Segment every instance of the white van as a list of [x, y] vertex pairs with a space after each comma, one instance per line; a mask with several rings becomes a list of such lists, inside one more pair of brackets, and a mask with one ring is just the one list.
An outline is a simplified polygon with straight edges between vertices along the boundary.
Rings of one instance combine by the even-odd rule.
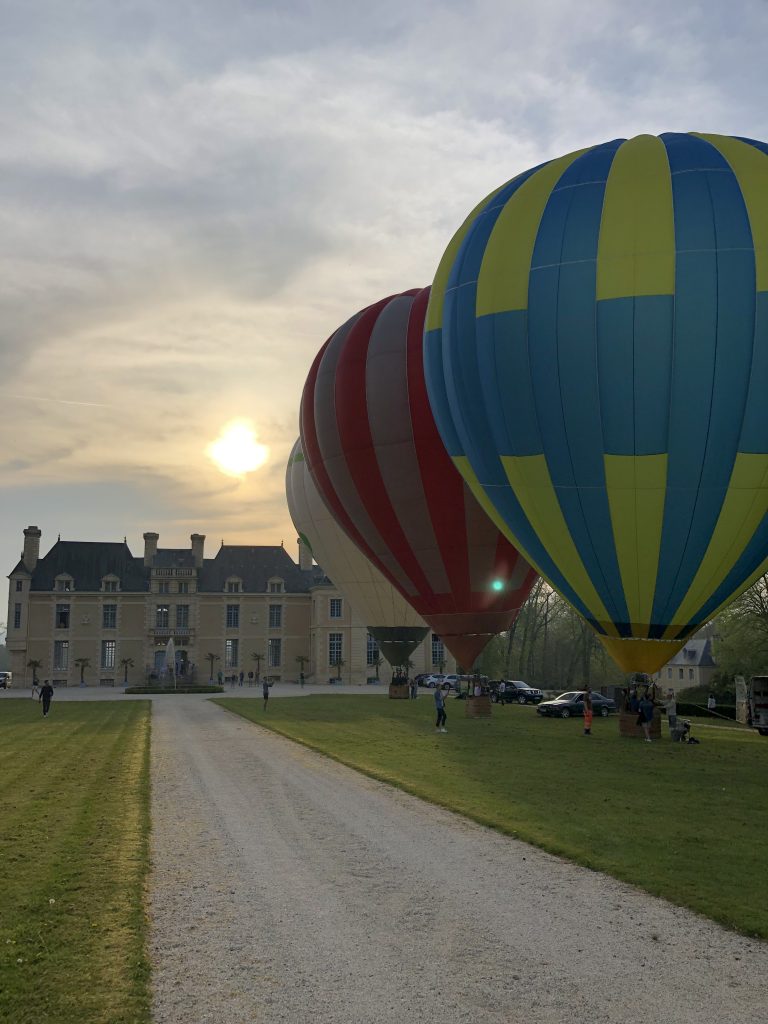
[[8, 671], [0, 671], [0, 689], [10, 688], [12, 684], [12, 673]]

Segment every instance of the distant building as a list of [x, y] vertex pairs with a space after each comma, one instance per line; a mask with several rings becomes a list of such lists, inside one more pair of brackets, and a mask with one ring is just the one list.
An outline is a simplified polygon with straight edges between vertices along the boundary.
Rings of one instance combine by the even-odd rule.
[[[134, 557], [126, 542], [58, 541], [40, 558], [41, 531], [32, 525], [24, 530], [24, 550], [10, 577], [7, 643], [15, 685], [31, 680], [30, 659], [41, 662], [36, 674], [61, 686], [80, 682], [78, 659], [87, 658], [86, 682], [107, 685], [122, 682], [128, 658], [128, 680], [135, 684], [164, 669], [169, 639], [173, 639], [178, 675], [201, 682], [221, 672], [225, 677], [259, 671], [274, 681], [297, 681], [303, 657], [306, 681], [326, 683], [338, 674], [334, 664], [343, 660], [339, 673], [344, 683], [363, 683], [376, 676], [377, 644], [304, 546], [300, 544], [298, 566], [281, 546], [222, 545], [212, 559], [204, 557], [205, 535], [191, 534], [190, 549], [158, 548], [159, 534], [144, 533], [144, 557]], [[433, 671], [444, 658], [447, 672], [456, 668], [438, 637], [430, 634], [412, 656], [413, 673]], [[380, 666], [381, 677], [388, 680], [388, 665]]]
[[687, 641], [682, 649], [657, 673], [653, 677], [663, 690], [672, 689], [676, 691], [698, 687], [709, 687], [716, 668], [712, 652], [712, 642], [710, 637], [702, 637]]

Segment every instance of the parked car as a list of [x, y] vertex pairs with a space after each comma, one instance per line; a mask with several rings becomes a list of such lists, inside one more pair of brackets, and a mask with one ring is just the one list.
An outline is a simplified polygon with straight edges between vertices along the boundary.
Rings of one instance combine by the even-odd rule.
[[443, 684], [445, 677], [441, 674], [438, 673], [434, 674], [425, 675], [419, 685], [432, 688]]
[[11, 687], [12, 681], [12, 673], [8, 671], [2, 671], [0, 674], [0, 689], [6, 689]]
[[[491, 701], [497, 703], [538, 704], [543, 700], [544, 694], [540, 689], [531, 687], [525, 681], [504, 679], [506, 680], [491, 680], [489, 685]], [[503, 681], [504, 685], [504, 693], [500, 692], [500, 685]]]
[[456, 690], [460, 688], [461, 680], [467, 678], [456, 674], [447, 674], [442, 677], [442, 681], [441, 685], [445, 688]]
[[[583, 691], [570, 691], [562, 694], [553, 700], [541, 702], [537, 707], [537, 713], [545, 716], [566, 718], [571, 717], [583, 716]], [[615, 702], [599, 693], [591, 691], [591, 697], [594, 714], [605, 717], [616, 710]]]

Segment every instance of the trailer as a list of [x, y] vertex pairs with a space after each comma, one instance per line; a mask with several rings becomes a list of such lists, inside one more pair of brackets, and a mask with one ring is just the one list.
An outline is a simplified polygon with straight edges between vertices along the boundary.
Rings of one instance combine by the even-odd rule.
[[762, 736], [768, 736], [768, 676], [753, 676], [750, 680], [747, 697], [750, 723]]

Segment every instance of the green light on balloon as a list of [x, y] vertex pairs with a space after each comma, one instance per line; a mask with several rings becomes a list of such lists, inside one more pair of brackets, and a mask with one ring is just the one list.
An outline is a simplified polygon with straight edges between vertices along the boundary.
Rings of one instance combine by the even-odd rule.
[[492, 589], [497, 592], [502, 590], [504, 586], [503, 580], [495, 579], [492, 583]]

